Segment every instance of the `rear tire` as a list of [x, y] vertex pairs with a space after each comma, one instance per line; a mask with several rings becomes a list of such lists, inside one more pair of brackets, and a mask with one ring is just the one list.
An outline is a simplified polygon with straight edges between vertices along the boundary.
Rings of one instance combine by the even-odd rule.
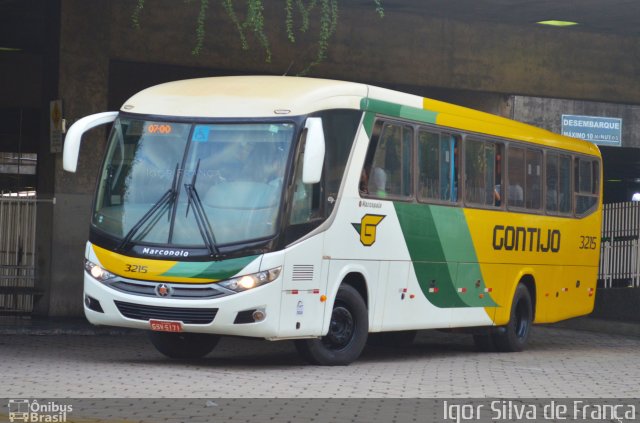
[[220, 336], [200, 333], [183, 333], [161, 332], [150, 331], [148, 334], [151, 342], [158, 351], [169, 358], [176, 359], [189, 359], [202, 358], [211, 352], [220, 340]]
[[333, 306], [329, 332], [321, 338], [300, 340], [295, 341], [296, 349], [303, 358], [313, 364], [330, 366], [347, 365], [356, 360], [360, 355], [366, 343], [368, 332], [368, 313], [366, 305], [362, 297], [356, 289], [349, 285], [342, 284], [339, 289]]
[[493, 336], [493, 340], [498, 351], [505, 352], [515, 352], [522, 351], [527, 343], [533, 321], [533, 310], [531, 296], [526, 286], [520, 283], [515, 292], [512, 304], [509, 323], [505, 327], [496, 328]]

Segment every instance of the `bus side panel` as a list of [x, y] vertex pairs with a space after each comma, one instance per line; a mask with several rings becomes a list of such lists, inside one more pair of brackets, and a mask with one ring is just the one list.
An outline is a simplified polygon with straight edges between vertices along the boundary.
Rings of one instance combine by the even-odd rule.
[[537, 318], [535, 322], [544, 323], [551, 323], [591, 313], [593, 311], [595, 296], [595, 291], [597, 280], [597, 268], [584, 266], [566, 266], [558, 272], [561, 276], [550, 284], [546, 284], [542, 288], [538, 296], [540, 300], [538, 304], [538, 310], [542, 314], [541, 318]]
[[322, 255], [324, 239], [323, 233], [317, 235], [292, 246], [285, 251], [280, 319], [279, 337], [317, 336], [321, 334], [322, 326], [326, 310], [326, 302], [321, 301], [321, 296], [327, 294], [327, 276], [328, 264]]
[[[500, 211], [466, 209], [465, 213], [479, 262], [488, 287], [494, 284], [492, 296], [500, 306], [494, 317], [494, 323], [499, 326], [507, 323], [516, 286], [525, 278], [533, 281], [535, 292], [535, 323], [553, 322], [590, 313], [593, 305], [599, 255], [600, 211], [579, 219]], [[497, 279], [500, 266], [505, 269], [501, 280]]]
[[[457, 327], [467, 327], [492, 325], [491, 315], [494, 311], [495, 307], [487, 308], [465, 304], [462, 300], [465, 294], [454, 294], [434, 288], [430, 288], [431, 281], [419, 282], [418, 275], [430, 275], [436, 282], [442, 277], [446, 279], [456, 279], [458, 267], [457, 263], [409, 262], [391, 262], [388, 266], [388, 272], [381, 272], [380, 287], [386, 286], [384, 293], [384, 313], [379, 327], [381, 331], [391, 331], [417, 329], [433, 329]], [[407, 267], [409, 271], [407, 284], [401, 284], [400, 280]], [[446, 306], [437, 306], [441, 303], [436, 298], [441, 294], [448, 298], [444, 299]]]
[[[330, 300], [337, 287], [348, 273], [361, 273], [367, 283], [370, 320], [370, 332], [427, 328], [448, 328], [451, 312], [447, 308], [433, 304], [424, 291], [427, 281], [425, 274], [434, 275], [433, 271], [445, 279], [450, 280], [449, 264], [427, 262], [413, 263], [407, 244], [407, 236], [398, 217], [394, 203], [386, 200], [370, 200], [357, 197], [343, 197], [335, 220], [327, 233], [325, 253], [332, 258], [329, 280], [328, 295]], [[329, 313], [325, 313], [325, 324], [328, 324]], [[420, 230], [418, 224], [412, 231]], [[491, 321], [485, 317], [485, 323]]]
[[374, 318], [370, 326], [370, 332], [380, 331], [384, 327], [400, 323], [406, 318], [395, 311], [406, 296], [410, 263], [407, 261], [401, 261], [393, 262], [383, 261], [380, 265], [379, 277], [380, 283], [380, 287], [372, 291], [376, 299], [376, 307], [373, 314]]
[[449, 308], [437, 309], [429, 302], [424, 295], [413, 270], [413, 263], [406, 261], [385, 263], [387, 266], [380, 266], [387, 271], [381, 271], [380, 278], [380, 295], [384, 305], [383, 312], [378, 315], [380, 319], [378, 328], [382, 331], [389, 331], [430, 328], [449, 328], [451, 313]]
[[493, 321], [497, 304], [493, 295], [493, 289], [489, 289], [488, 280], [495, 278], [497, 276], [485, 271], [481, 271], [482, 267], [475, 263], [459, 263], [455, 286], [461, 299], [470, 307], [484, 307], [486, 313]]
[[536, 298], [535, 323], [541, 323], [548, 322], [551, 317], [558, 311], [553, 308], [558, 306], [555, 296], [555, 292], [559, 290], [559, 286], [564, 284], [564, 276], [565, 270], [563, 266], [544, 266], [540, 273], [536, 279]]
[[512, 302], [509, 293], [513, 291], [513, 286], [517, 281], [514, 282], [514, 277], [506, 265], [493, 263], [484, 263], [480, 265], [485, 284], [485, 287], [495, 304], [495, 307], [486, 307], [486, 313], [492, 317], [494, 324], [498, 325], [506, 323], [509, 317], [508, 308]]

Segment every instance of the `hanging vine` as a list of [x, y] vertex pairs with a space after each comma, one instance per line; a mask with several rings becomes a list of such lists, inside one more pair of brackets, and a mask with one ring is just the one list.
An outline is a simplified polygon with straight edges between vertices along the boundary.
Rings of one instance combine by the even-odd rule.
[[199, 55], [201, 51], [203, 46], [206, 33], [205, 28], [206, 11], [207, 11], [209, 4], [208, 5], [209, 0], [201, 0], [200, 5], [200, 9], [197, 20], [196, 33], [196, 44], [192, 51], [192, 55]]
[[241, 45], [243, 50], [248, 50], [249, 46], [246, 37], [244, 33], [243, 26], [240, 22], [235, 13], [233, 6], [233, 0], [223, 0], [223, 5], [228, 17], [236, 28], [240, 36], [241, 40]]
[[[300, 21], [299, 33], [307, 33], [311, 26], [312, 17], [317, 18], [319, 29], [315, 58], [299, 73], [302, 75], [307, 74], [314, 67], [326, 59], [330, 40], [337, 30], [339, 13], [339, 0], [284, 0], [284, 21], [287, 38], [292, 44], [296, 42], [295, 20], [297, 14]], [[226, 15], [237, 31], [240, 39], [241, 49], [246, 50], [250, 49], [246, 32], [251, 32], [265, 53], [265, 62], [270, 63], [272, 59], [272, 53], [269, 39], [265, 30], [264, 4], [266, 0], [244, 0], [245, 5], [243, 22], [239, 19], [234, 6], [242, 0], [220, 0]], [[196, 42], [192, 50], [192, 55], [199, 55], [202, 51], [206, 37], [206, 20], [211, 0], [199, 0], [199, 12], [197, 17], [195, 30]], [[137, 0], [131, 17], [133, 27], [139, 29], [141, 15], [145, 6], [146, 0]], [[384, 17], [383, 0], [372, 0], [376, 11], [380, 18]], [[186, 4], [193, 0], [184, 0]]]
[[132, 15], [132, 24], [134, 28], [139, 29], [140, 29], [139, 17], [144, 7], [144, 4], [145, 0], [137, 0], [137, 3]]

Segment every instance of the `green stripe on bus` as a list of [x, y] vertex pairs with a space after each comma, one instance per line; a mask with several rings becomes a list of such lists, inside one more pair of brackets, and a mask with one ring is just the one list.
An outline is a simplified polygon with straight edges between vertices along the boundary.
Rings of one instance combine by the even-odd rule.
[[390, 116], [402, 118], [419, 121], [421, 122], [435, 124], [438, 113], [436, 112], [408, 106], [404, 106], [397, 104], [369, 98], [362, 98], [360, 106], [362, 110], [374, 112]]
[[422, 291], [428, 300], [437, 307], [463, 307], [467, 305], [458, 297], [454, 284], [455, 269], [450, 268], [447, 264], [444, 250], [429, 206], [408, 203], [394, 202], [396, 213], [410, 254], [416, 276]]
[[432, 304], [440, 308], [461, 307], [491, 307], [496, 306], [489, 293], [485, 293], [485, 286], [463, 211], [459, 208], [396, 202], [394, 206], [411, 258], [416, 276], [423, 293]]
[[497, 305], [488, 293], [484, 293], [486, 288], [474, 246], [463, 209], [456, 207], [434, 206], [430, 206], [435, 225], [445, 256], [445, 260], [449, 263], [457, 263], [457, 269], [454, 284], [460, 298], [467, 304], [474, 307], [493, 307]]
[[204, 279], [221, 280], [227, 279], [237, 274], [258, 256], [251, 256], [238, 258], [213, 262], [179, 262], [162, 276], [203, 278]]
[[375, 113], [370, 112], [366, 112], [364, 113], [363, 122], [363, 126], [366, 132], [368, 138], [371, 138], [371, 136], [373, 132], [373, 127], [375, 119]]

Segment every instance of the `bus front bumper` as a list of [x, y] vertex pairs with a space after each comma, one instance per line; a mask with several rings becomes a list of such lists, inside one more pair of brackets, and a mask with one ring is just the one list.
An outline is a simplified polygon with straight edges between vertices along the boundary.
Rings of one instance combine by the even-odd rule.
[[[266, 338], [276, 338], [278, 332], [281, 295], [281, 278], [262, 286], [243, 292], [213, 299], [177, 299], [169, 297], [156, 297], [131, 294], [119, 291], [96, 280], [85, 271], [84, 276], [84, 311], [89, 322], [95, 325], [103, 325], [152, 330], [152, 321], [173, 323], [163, 325], [170, 330], [180, 329], [181, 331]], [[264, 312], [264, 319], [256, 322], [253, 316], [256, 310]]]

